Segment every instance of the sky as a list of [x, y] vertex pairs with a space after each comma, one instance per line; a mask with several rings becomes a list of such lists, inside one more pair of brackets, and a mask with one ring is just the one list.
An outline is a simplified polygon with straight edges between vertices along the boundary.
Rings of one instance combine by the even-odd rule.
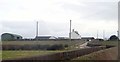
[[0, 0], [0, 34], [8, 32], [8, 33], [12, 33], [21, 35], [25, 38], [34, 38], [36, 34], [36, 21], [40, 22], [39, 23], [39, 35], [45, 35], [60, 36], [64, 36], [68, 37], [69, 35], [69, 21], [72, 20], [72, 29], [74, 29], [79, 32], [79, 34], [83, 37], [93, 36], [96, 37], [98, 32], [98, 37], [101, 38], [103, 37], [103, 31], [106, 38], [108, 38], [112, 35], [117, 35], [118, 25], [118, 2], [119, 0], [80, 0]]

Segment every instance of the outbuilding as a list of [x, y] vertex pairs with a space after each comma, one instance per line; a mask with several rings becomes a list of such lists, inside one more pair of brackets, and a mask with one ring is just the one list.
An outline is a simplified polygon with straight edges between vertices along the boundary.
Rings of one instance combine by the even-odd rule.
[[74, 28], [70, 34], [69, 32], [69, 39], [71, 35], [71, 39], [81, 39], [81, 35], [77, 32], [79, 31], [75, 31]]
[[36, 38], [35, 39], [39, 40], [43, 40], [54, 39], [58, 39], [56, 37], [52, 36], [36, 36]]
[[7, 33], [3, 33], [1, 36], [1, 40], [4, 41], [13, 41], [22, 39], [22, 36], [15, 34]]
[[91, 41], [95, 39], [94, 37], [82, 37], [81, 39], [85, 41]]

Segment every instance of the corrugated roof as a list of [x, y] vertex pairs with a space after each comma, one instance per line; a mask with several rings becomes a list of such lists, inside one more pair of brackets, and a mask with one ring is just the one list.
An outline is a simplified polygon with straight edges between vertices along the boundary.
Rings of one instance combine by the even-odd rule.
[[36, 39], [48, 39], [52, 36], [37, 36]]
[[34, 39], [50, 39], [52, 37], [57, 38], [53, 36], [38, 36]]
[[4, 33], [1, 35], [8, 34], [14, 36], [21, 37], [22, 37], [22, 36], [15, 34], [8, 33]]

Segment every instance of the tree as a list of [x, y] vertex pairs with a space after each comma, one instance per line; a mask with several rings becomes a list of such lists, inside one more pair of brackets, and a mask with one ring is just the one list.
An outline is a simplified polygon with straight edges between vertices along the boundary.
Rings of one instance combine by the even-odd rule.
[[119, 39], [116, 35], [112, 35], [109, 39], [110, 40], [115, 41]]

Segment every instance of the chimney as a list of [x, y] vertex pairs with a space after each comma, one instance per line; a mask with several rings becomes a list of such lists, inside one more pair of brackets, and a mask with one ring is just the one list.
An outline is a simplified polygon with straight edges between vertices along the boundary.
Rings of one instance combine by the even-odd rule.
[[72, 31], [74, 32], [74, 28]]

